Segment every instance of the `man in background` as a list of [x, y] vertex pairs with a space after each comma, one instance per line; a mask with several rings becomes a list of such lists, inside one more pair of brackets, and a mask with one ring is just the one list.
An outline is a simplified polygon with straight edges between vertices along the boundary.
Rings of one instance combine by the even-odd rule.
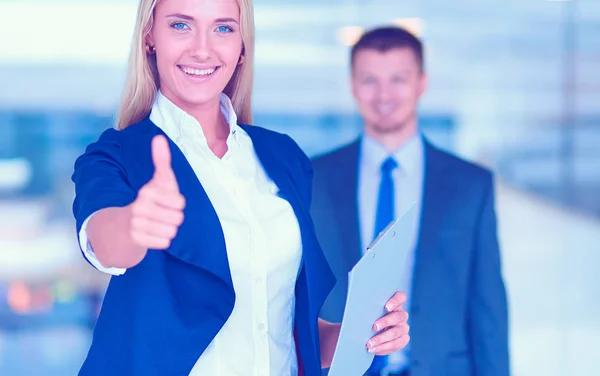
[[314, 160], [313, 217], [320, 243], [339, 281], [320, 312], [323, 319], [336, 322], [342, 319], [348, 285], [347, 274], [361, 257], [370, 243], [389, 223], [416, 203], [415, 219], [417, 226], [411, 240], [412, 248], [405, 271], [398, 269], [398, 276], [408, 297], [405, 309], [410, 312], [411, 342], [405, 350], [386, 357], [376, 357], [367, 375], [454, 376], [509, 376], [508, 330], [506, 293], [501, 273], [500, 255], [497, 237], [493, 178], [489, 171], [437, 149], [420, 133], [417, 118], [418, 101], [427, 88], [422, 41], [402, 28], [386, 27], [372, 30], [364, 34], [351, 50], [351, 81], [353, 94], [364, 122], [364, 130], [357, 140]]

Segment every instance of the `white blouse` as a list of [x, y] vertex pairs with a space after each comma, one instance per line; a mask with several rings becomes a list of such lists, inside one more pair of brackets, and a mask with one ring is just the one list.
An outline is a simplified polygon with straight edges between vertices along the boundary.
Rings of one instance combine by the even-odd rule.
[[[159, 92], [150, 116], [151, 121], [163, 130], [179, 147], [192, 167], [215, 209], [223, 229], [236, 300], [231, 316], [196, 363], [190, 374], [194, 376], [213, 375], [273, 376], [298, 375], [297, 357], [293, 333], [295, 305], [295, 285], [300, 265], [302, 250], [300, 229], [291, 205], [278, 196], [279, 189], [266, 174], [255, 153], [251, 138], [237, 123], [237, 118], [229, 98], [221, 94], [221, 109], [230, 126], [230, 133], [227, 140], [228, 150], [222, 159], [217, 158], [209, 148], [200, 124]], [[89, 261], [100, 270], [115, 275], [126, 273], [125, 269], [103, 267], [97, 259], [87, 240], [85, 231], [88, 218], [82, 228], [80, 235], [81, 247]]]

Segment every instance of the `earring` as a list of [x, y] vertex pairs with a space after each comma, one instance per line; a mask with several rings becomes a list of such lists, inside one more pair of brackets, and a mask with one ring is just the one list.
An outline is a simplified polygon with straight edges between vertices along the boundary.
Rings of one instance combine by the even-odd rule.
[[238, 61], [238, 65], [241, 65], [244, 61], [244, 55], [240, 55], [240, 57]]
[[156, 52], [156, 48], [155, 47], [148, 44], [146, 44], [145, 47], [147, 54], [149, 54], [151, 55], [155, 53]]

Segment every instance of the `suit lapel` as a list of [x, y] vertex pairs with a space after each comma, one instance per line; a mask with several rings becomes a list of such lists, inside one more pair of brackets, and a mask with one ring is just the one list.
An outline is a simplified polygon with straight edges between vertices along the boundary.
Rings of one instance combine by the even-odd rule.
[[336, 218], [335, 222], [338, 227], [341, 245], [339, 251], [341, 252], [340, 259], [345, 261], [346, 272], [349, 272], [361, 258], [361, 243], [359, 221], [358, 198], [358, 178], [360, 146], [360, 139], [348, 146], [343, 159], [349, 162], [340, 163], [331, 171], [330, 192], [331, 201]]
[[428, 279], [436, 275], [436, 271], [430, 270], [429, 266], [436, 263], [429, 262], [433, 258], [438, 257], [435, 252], [438, 231], [447, 211], [448, 204], [452, 202], [452, 188], [449, 184], [449, 178], [445, 169], [445, 160], [443, 154], [425, 141], [425, 170], [420, 228], [415, 257], [415, 263], [414, 267], [412, 293], [413, 301], [410, 308], [415, 313], [419, 311], [421, 301], [428, 301], [426, 293], [427, 286], [432, 285]]
[[176, 258], [200, 268], [218, 277], [233, 290], [223, 231], [217, 214], [210, 200], [192, 168], [181, 151], [166, 135], [163, 131], [147, 119], [140, 126], [141, 131], [134, 134], [130, 133], [129, 137], [135, 137], [127, 144], [134, 145], [140, 145], [136, 150], [135, 160], [140, 161], [140, 169], [143, 173], [144, 182], [148, 181], [152, 176], [154, 169], [151, 156], [151, 141], [154, 136], [160, 134], [164, 135], [169, 141], [172, 157], [172, 166], [178, 182], [180, 191], [186, 200], [186, 206], [184, 210], [184, 221], [180, 227], [176, 236], [167, 252]]

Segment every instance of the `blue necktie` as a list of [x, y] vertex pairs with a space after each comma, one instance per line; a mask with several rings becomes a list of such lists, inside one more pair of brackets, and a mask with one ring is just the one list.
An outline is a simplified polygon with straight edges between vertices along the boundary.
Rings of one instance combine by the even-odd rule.
[[[381, 164], [381, 180], [380, 184], [375, 222], [374, 234], [373, 238], [375, 238], [387, 227], [389, 223], [395, 219], [394, 183], [393, 181], [392, 172], [398, 165], [393, 157], [389, 157]], [[372, 364], [368, 372], [378, 374], [387, 365], [387, 356], [375, 356]]]

